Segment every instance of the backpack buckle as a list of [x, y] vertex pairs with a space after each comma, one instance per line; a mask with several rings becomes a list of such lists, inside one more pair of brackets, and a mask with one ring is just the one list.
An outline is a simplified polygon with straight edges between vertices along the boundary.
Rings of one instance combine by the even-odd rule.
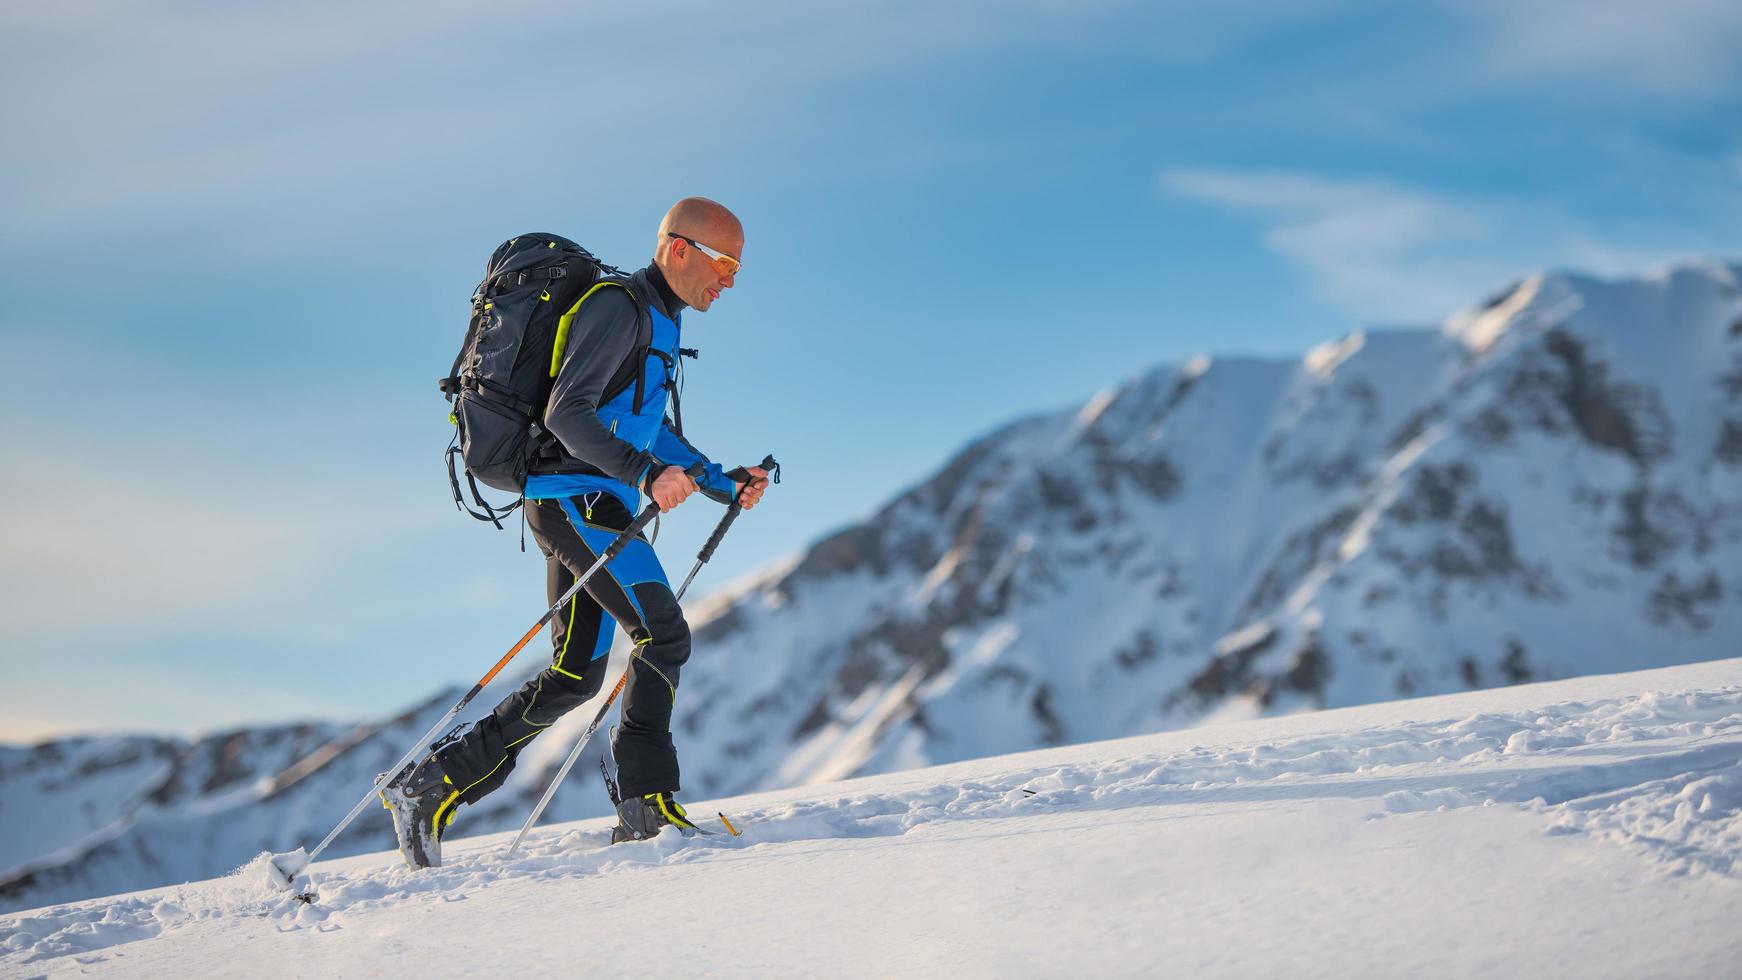
[[518, 273], [516, 284], [524, 286], [529, 279], [543, 279], [554, 280], [566, 277], [566, 268], [562, 266], [556, 266], [545, 269], [524, 271]]

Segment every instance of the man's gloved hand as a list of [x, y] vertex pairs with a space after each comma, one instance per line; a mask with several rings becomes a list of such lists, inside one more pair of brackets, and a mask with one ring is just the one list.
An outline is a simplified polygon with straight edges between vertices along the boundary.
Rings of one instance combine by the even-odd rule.
[[761, 498], [769, 484], [769, 472], [759, 466], [748, 466], [733, 470], [730, 475], [734, 477], [736, 486], [741, 492], [739, 500], [744, 510], [752, 509]]
[[682, 467], [671, 465], [661, 470], [653, 480], [648, 488], [648, 493], [658, 505], [662, 512], [669, 512], [698, 490], [695, 482]]

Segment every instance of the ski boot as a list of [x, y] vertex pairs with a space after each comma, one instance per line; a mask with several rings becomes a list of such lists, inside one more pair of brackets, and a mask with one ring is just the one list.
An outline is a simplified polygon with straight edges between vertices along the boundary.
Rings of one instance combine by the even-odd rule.
[[623, 800], [617, 807], [619, 822], [612, 832], [612, 843], [643, 840], [657, 836], [665, 825], [676, 826], [686, 836], [704, 832], [690, 821], [681, 805], [677, 803], [670, 792], [660, 792]]
[[391, 813], [400, 852], [409, 867], [415, 869], [441, 866], [441, 839], [447, 825], [452, 822], [458, 802], [458, 792], [449, 780], [436, 757], [432, 754], [421, 763], [410, 766], [384, 788], [381, 797], [383, 804]]

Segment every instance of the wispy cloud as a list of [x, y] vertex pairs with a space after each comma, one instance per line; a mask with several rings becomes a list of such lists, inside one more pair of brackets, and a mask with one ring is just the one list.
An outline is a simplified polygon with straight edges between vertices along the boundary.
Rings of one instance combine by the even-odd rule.
[[1475, 19], [1483, 30], [1475, 55], [1491, 78], [1508, 81], [1549, 77], [1576, 80], [1605, 90], [1623, 86], [1661, 94], [1732, 93], [1742, 76], [1742, 5], [1730, 0], [1541, 0], [1524, 4], [1511, 0], [1456, 0], [1446, 5], [1454, 13]]
[[1535, 267], [1570, 267], [1598, 273], [1624, 273], [1714, 247], [1702, 229], [1657, 229], [1632, 235], [1625, 244], [1607, 240], [1546, 204], [1448, 194], [1381, 179], [1325, 176], [1300, 172], [1179, 168], [1162, 171], [1160, 181], [1165, 192], [1256, 216], [1263, 224], [1264, 245], [1306, 273], [1318, 298], [1369, 321], [1424, 321], [1443, 318], [1476, 298]]

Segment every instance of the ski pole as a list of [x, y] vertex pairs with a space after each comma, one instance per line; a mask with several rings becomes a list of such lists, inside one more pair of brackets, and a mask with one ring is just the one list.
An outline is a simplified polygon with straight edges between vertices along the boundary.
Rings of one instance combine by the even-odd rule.
[[[287, 882], [308, 867], [364, 809], [404, 767], [412, 762], [443, 730], [533, 638], [585, 584], [589, 579], [622, 551], [659, 513], [658, 505], [651, 502], [624, 531], [618, 535], [595, 562], [452, 708], [389, 769], [378, 778], [372, 787], [312, 851], [289, 862], [288, 866], [274, 863]], [[692, 468], [692, 477], [699, 475], [699, 465]]]
[[[697, 559], [676, 594], [676, 598], [680, 601], [691, 583], [704, 564], [709, 561], [729, 528], [741, 511], [740, 499], [742, 491], [734, 495], [726, 513], [716, 527], [698, 554]], [[770, 453], [764, 457], [759, 467], [771, 475], [767, 478], [774, 483], [779, 483], [779, 464]], [[746, 489], [750, 484], [749, 474], [744, 471]]]
[[[511, 844], [506, 856], [513, 858], [524, 839], [553, 798], [556, 791], [578, 760], [582, 752], [601, 724], [626, 683], [636, 652], [631, 652], [629, 663], [624, 666], [610, 692], [550, 783]], [[744, 485], [734, 496], [725, 515], [718, 524], [698, 555], [698, 560], [676, 594], [679, 601], [699, 570], [711, 557], [741, 509], [739, 497], [750, 484], [747, 472]], [[770, 471], [772, 481], [778, 482], [778, 464], [771, 454], [764, 457], [761, 468]]]

